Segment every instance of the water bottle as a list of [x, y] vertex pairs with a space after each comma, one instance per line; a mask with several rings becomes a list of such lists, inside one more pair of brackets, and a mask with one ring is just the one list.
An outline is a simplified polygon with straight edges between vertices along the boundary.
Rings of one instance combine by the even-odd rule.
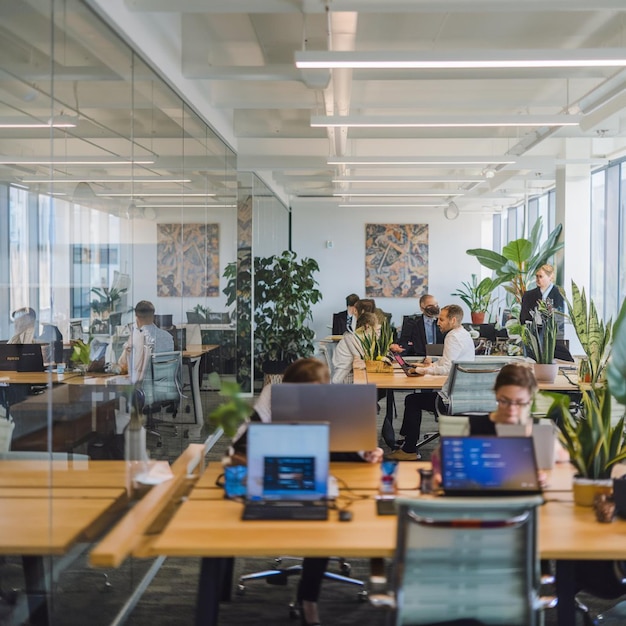
[[127, 489], [130, 496], [134, 495], [137, 490], [137, 479], [141, 474], [145, 474], [147, 467], [146, 431], [143, 425], [139, 411], [133, 406], [131, 409], [130, 420], [125, 430], [125, 455], [126, 465]]

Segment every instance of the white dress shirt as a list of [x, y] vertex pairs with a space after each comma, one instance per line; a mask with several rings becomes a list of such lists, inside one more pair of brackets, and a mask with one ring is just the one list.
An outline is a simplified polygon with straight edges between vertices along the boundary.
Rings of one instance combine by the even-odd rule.
[[442, 356], [437, 362], [423, 370], [425, 374], [442, 375], [446, 375], [450, 372], [453, 361], [475, 361], [475, 348], [474, 343], [468, 331], [460, 326], [449, 331], [446, 335], [444, 341], [444, 347]]

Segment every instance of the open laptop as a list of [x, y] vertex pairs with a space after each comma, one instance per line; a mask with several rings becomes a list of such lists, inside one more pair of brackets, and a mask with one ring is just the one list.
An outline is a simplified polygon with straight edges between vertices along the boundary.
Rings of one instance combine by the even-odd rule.
[[410, 377], [419, 376], [413, 369], [414, 365], [407, 362], [403, 357], [398, 354], [394, 354], [394, 358], [395, 360], [406, 375]]
[[44, 372], [44, 365], [41, 344], [10, 344], [0, 344], [0, 371], [33, 372]]
[[527, 425], [509, 424], [497, 424], [495, 425], [498, 436], [516, 437], [532, 436], [533, 444], [538, 467], [544, 470], [553, 469], [555, 461], [555, 447], [556, 431], [554, 423], [548, 419], [532, 424], [530, 433]]
[[242, 516], [242, 520], [325, 520], [329, 517], [327, 496], [329, 467], [329, 424], [320, 422], [291, 424], [253, 422], [249, 424], [248, 434], [246, 502]]
[[538, 480], [538, 471], [532, 439], [528, 437], [492, 437], [442, 437], [441, 449], [442, 487], [445, 495], [458, 496], [526, 495], [542, 493]]
[[272, 386], [271, 393], [271, 405], [272, 423], [312, 422], [327, 421], [330, 425], [330, 452], [350, 452], [375, 449], [378, 445], [376, 420], [377, 414], [377, 394], [375, 385], [327, 385], [300, 383], [285, 383]]

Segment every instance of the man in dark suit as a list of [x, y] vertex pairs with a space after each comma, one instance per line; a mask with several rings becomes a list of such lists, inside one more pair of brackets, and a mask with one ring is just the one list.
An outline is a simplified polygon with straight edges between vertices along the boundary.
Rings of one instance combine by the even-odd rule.
[[391, 349], [395, 352], [401, 352], [405, 356], [426, 356], [426, 344], [443, 344], [443, 336], [437, 324], [437, 318], [439, 314], [439, 307], [436, 298], [429, 294], [425, 294], [420, 297], [419, 305], [422, 313], [405, 317], [402, 327], [401, 334], [397, 344], [392, 345]]
[[346, 297], [346, 310], [333, 314], [332, 335], [343, 335], [348, 330], [354, 332], [356, 325], [356, 317], [357, 317], [355, 305], [359, 300], [359, 296], [356, 294], [351, 294]]

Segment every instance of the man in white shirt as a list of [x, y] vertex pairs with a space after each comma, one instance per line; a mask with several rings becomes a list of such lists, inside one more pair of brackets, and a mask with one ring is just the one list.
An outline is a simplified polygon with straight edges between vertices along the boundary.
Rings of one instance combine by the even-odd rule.
[[[454, 361], [473, 361], [475, 357], [475, 347], [469, 332], [462, 327], [463, 311], [459, 305], [449, 305], [442, 308], [439, 316], [438, 325], [441, 332], [445, 335], [443, 355], [434, 365], [428, 357], [421, 363], [416, 365], [412, 370], [419, 375], [448, 375]], [[434, 412], [437, 393], [433, 392], [409, 394], [405, 400], [405, 410], [401, 432], [405, 433], [405, 440], [402, 446], [388, 455], [387, 458], [399, 460], [416, 460], [420, 458], [416, 447], [419, 439], [423, 409]]]

